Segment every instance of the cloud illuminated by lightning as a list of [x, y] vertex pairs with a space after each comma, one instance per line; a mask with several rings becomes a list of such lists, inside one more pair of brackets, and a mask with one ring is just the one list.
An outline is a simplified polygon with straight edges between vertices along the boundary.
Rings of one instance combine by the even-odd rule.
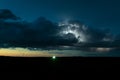
[[77, 40], [78, 38], [78, 42], [86, 42], [87, 40], [86, 41], [86, 36], [84, 34], [82, 30], [80, 30], [80, 28], [84, 29], [84, 30], [88, 28], [84, 25], [80, 25], [75, 23], [73, 24], [66, 21], [62, 23], [59, 23], [59, 26], [63, 27], [61, 26], [65, 26], [64, 27], [62, 31], [60, 31], [60, 35], [70, 34], [68, 33], [70, 33], [74, 35]]

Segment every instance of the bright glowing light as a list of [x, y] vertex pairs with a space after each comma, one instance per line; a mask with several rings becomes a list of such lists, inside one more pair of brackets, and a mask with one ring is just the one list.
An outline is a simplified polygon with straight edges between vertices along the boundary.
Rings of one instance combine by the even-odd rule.
[[65, 23], [67, 22], [64, 23], [59, 23], [59, 26], [64, 26], [65, 27], [60, 33], [60, 35], [69, 34], [67, 33], [72, 33], [78, 40], [78, 42], [85, 42], [86, 41], [86, 37], [82, 31], [81, 30], [82, 27], [85, 31], [87, 28], [85, 25], [80, 26], [82, 25], [74, 24], [69, 23], [71, 24], [67, 23], [69, 22]]
[[53, 56], [52, 59], [56, 59], [56, 56]]

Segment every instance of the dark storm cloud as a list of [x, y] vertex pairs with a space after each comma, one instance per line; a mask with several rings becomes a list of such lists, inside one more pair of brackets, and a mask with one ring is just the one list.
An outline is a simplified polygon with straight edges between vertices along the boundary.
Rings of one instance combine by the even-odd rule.
[[6, 9], [1, 9], [0, 12], [0, 19], [15, 19], [15, 20], [19, 18], [13, 14], [10, 10]]
[[[75, 34], [71, 33], [70, 32], [61, 36], [59, 33], [67, 27], [69, 27], [69, 25], [62, 26], [58, 26], [58, 23], [54, 23], [51, 21], [50, 21], [43, 17], [41, 17], [32, 22], [28, 23], [30, 22], [23, 21], [19, 18], [14, 15], [11, 11], [7, 10], [0, 10], [0, 30], [0, 46], [3, 47], [28, 47], [35, 48], [35, 47], [39, 48], [48, 49], [58, 49], [56, 48], [63, 49], [76, 49], [83, 50], [83, 47], [86, 51], [87, 50], [91, 49], [88, 47], [119, 47], [120, 45], [118, 44], [120, 41], [120, 40], [114, 41], [113, 38], [108, 30], [101, 30], [88, 27], [83, 26], [84, 24], [80, 23], [82, 22], [72, 20], [67, 23], [72, 24], [79, 24], [79, 26], [77, 29], [74, 27], [72, 27], [73, 32], [75, 29], [82, 34], [83, 37], [80, 36], [76, 37]], [[78, 40], [83, 38], [87, 40], [84, 42], [78, 42], [80, 41]], [[86, 47], [88, 48], [85, 48]]]
[[[78, 39], [83, 40], [80, 42], [92, 43], [106, 41], [112, 41], [114, 36], [112, 35], [109, 29], [100, 29], [86, 26], [86, 25], [77, 20], [72, 20], [68, 21], [68, 23], [60, 27], [63, 27], [63, 31], [67, 26], [68, 28], [66, 29], [69, 29], [65, 31], [67, 31], [71, 33], [72, 33], [78, 37]], [[76, 24], [76, 28], [75, 25], [74, 24]], [[74, 25], [71, 25], [72, 24]], [[74, 32], [71, 32], [72, 31]]]
[[[74, 38], [74, 35], [70, 34], [64, 35], [67, 37], [65, 38], [58, 36], [58, 33], [60, 29], [60, 27], [56, 26], [58, 25], [42, 17], [38, 18], [38, 19], [31, 23], [26, 22], [21, 20], [13, 20], [13, 16], [14, 17], [10, 11], [8, 10], [6, 14], [4, 19], [3, 18], [0, 18], [1, 19], [2, 19], [4, 20], [1, 20], [0, 25], [0, 30], [1, 28], [0, 35], [0, 41], [1, 45], [3, 45], [4, 47], [5, 44], [9, 46], [8, 47], [14, 46], [23, 47], [39, 47], [52, 46], [69, 45], [77, 42], [77, 39]], [[1, 13], [5, 13], [7, 11], [5, 10], [0, 10], [3, 12]], [[9, 19], [11, 19], [11, 21], [6, 21]], [[2, 14], [0, 16], [3, 16], [3, 14]]]

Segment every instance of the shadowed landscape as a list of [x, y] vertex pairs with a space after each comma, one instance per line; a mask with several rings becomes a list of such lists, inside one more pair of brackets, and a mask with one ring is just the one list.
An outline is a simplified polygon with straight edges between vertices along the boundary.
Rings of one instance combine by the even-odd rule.
[[88, 72], [93, 71], [102, 72], [107, 71], [111, 71], [113, 68], [113, 71], [116, 71], [120, 66], [119, 67], [120, 63], [120, 58], [104, 57], [103, 58], [99, 57], [57, 57], [55, 60], [50, 57], [26, 57], [28, 58], [24, 57], [0, 57], [0, 63], [1, 73], [2, 71], [5, 72], [47, 72], [55, 74], [55, 72], [75, 72], [84, 71], [82, 72], [86, 71]]

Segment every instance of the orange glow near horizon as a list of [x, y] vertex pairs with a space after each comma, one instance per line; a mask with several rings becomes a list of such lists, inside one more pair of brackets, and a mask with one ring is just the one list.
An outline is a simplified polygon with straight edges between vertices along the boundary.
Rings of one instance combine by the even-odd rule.
[[0, 51], [0, 56], [6, 56], [19, 57], [50, 57], [54, 55], [57, 56], [61, 56], [63, 55], [56, 54], [52, 54], [47, 51], [33, 51], [28, 49], [20, 48], [10, 49], [12, 48], [1, 48]]

